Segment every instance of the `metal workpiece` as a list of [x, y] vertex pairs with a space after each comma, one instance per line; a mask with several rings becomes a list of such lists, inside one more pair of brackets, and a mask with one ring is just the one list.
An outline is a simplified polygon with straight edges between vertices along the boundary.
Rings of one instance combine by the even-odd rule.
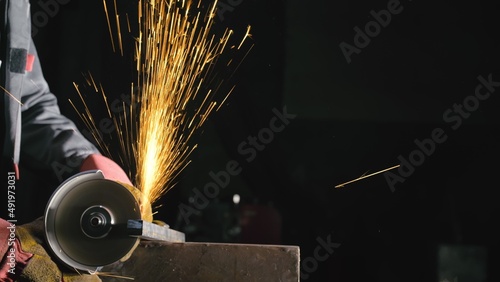
[[177, 231], [169, 228], [168, 224], [163, 226], [156, 224], [141, 220], [129, 220], [127, 223], [127, 231], [128, 235], [139, 238], [149, 240], [159, 240], [167, 242], [185, 242], [185, 233]]
[[253, 244], [211, 243], [195, 242], [173, 243], [158, 241], [141, 241], [138, 247], [127, 261], [114, 263], [101, 269], [106, 273], [112, 273], [116, 277], [106, 276], [101, 277], [103, 282], [124, 282], [123, 277], [137, 281], [159, 282], [172, 281], [235, 282], [273, 281], [290, 282], [298, 282], [300, 278], [300, 248], [297, 246]]

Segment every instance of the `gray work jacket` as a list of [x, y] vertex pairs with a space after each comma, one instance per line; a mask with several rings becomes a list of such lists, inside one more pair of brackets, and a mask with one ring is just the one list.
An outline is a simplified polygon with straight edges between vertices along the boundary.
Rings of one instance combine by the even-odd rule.
[[28, 0], [0, 0], [0, 3], [6, 1], [6, 21], [1, 23], [6, 34], [1, 35], [6, 46], [1, 65], [4, 75], [1, 79], [0, 84], [4, 89], [0, 89], [5, 107], [4, 111], [6, 130], [3, 152], [3, 157], [11, 160], [16, 170], [19, 162], [28, 163], [30, 168], [47, 170], [48, 169], [56, 174], [61, 170], [67, 172], [69, 167], [77, 172], [80, 164], [88, 155], [98, 153], [96, 147], [87, 140], [83, 136], [77, 129], [74, 123], [60, 113], [56, 97], [50, 92], [49, 87], [43, 76], [42, 71], [31, 36], [30, 6]]

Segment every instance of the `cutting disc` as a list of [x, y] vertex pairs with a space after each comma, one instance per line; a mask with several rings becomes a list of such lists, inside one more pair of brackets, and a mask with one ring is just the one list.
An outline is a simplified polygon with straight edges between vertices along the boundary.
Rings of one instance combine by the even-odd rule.
[[139, 239], [127, 236], [126, 231], [127, 219], [141, 219], [140, 208], [133, 194], [121, 184], [105, 179], [100, 171], [92, 171], [78, 174], [69, 179], [59, 186], [50, 199], [45, 212], [45, 230], [48, 244], [54, 254], [69, 267], [92, 272], [97, 271], [103, 266], [116, 262], [126, 255], [135, 245]]

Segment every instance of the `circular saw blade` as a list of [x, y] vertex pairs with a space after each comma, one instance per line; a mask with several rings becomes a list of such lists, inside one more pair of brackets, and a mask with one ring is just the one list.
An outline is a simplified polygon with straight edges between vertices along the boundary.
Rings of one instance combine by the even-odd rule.
[[[83, 270], [96, 271], [103, 266], [116, 262], [126, 255], [135, 246], [139, 239], [126, 235], [126, 227], [128, 219], [140, 219], [141, 215], [139, 206], [133, 194], [125, 187], [113, 181], [105, 180], [100, 170], [90, 173], [77, 175], [64, 183], [55, 191], [48, 203], [45, 215], [45, 230], [48, 243], [54, 254], [63, 262], [70, 267]], [[93, 206], [101, 206], [111, 213], [112, 221], [112, 227], [108, 234], [101, 238], [92, 238], [83, 231], [81, 223], [82, 216], [88, 208]]]

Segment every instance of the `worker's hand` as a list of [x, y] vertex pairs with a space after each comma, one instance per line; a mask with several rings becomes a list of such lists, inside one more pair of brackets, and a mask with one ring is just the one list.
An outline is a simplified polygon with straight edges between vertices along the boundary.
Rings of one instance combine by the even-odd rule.
[[133, 186], [133, 185], [129, 178], [123, 169], [116, 163], [112, 160], [102, 155], [96, 154], [90, 154], [82, 163], [80, 169], [81, 172], [91, 170], [101, 170], [101, 171], [106, 179]]
[[[3, 233], [7, 230], [7, 234], [1, 234], [0, 238], [8, 238], [1, 241], [0, 251], [5, 249], [5, 253], [0, 253], [2, 256], [2, 263], [0, 273], [0, 281], [35, 281], [46, 282], [50, 281], [59, 282], [97, 282], [102, 280], [96, 275], [84, 274], [80, 274], [70, 270], [52, 260], [46, 250], [46, 244], [44, 238], [44, 219], [41, 217], [36, 220], [28, 224], [11, 227], [12, 224], [0, 219], [1, 233]], [[15, 233], [15, 238], [9, 241], [14, 235], [10, 230]], [[9, 256], [14, 257], [14, 264]]]

